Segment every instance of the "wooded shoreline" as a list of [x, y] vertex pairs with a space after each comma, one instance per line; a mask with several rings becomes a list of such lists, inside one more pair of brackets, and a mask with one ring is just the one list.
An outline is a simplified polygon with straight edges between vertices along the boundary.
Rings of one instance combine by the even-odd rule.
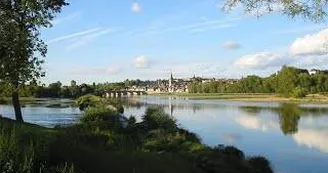
[[273, 93], [272, 94], [264, 93], [251, 93], [253, 94], [245, 93], [157, 93], [153, 94], [149, 94], [153, 96], [168, 97], [182, 98], [195, 99], [205, 99], [222, 100], [237, 101], [258, 102], [289, 102], [310, 103], [317, 103], [328, 104], [328, 96], [317, 94], [313, 94], [305, 96], [307, 97], [301, 98], [284, 97]]

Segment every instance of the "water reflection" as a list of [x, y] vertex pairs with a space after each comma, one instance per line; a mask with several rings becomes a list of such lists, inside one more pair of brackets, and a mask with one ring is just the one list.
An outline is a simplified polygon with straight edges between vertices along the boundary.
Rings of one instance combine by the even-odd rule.
[[[311, 172], [318, 173], [326, 173], [328, 169], [327, 163], [328, 157], [328, 105], [306, 104], [294, 104], [274, 102], [246, 102], [214, 100], [193, 100], [185, 98], [180, 99], [165, 97], [157, 97], [150, 96], [146, 97], [134, 98], [127, 100], [129, 106], [126, 107], [126, 112], [135, 116], [142, 115], [146, 108], [151, 105], [161, 105], [166, 109], [167, 113], [177, 118], [179, 123], [184, 127], [200, 135], [204, 143], [211, 145], [224, 144], [237, 146], [250, 154], [267, 156], [272, 162], [277, 172], [294, 173], [307, 173]], [[132, 106], [131, 102], [138, 106], [138, 108]]]
[[[245, 114], [253, 117], [243, 116], [237, 117], [236, 122], [250, 129], [258, 129], [262, 131], [266, 131], [269, 129], [274, 129], [280, 127], [281, 131], [286, 135], [294, 134], [298, 132], [298, 125], [301, 117], [314, 116], [324, 116], [328, 115], [328, 107], [324, 107], [315, 105], [301, 105], [289, 103], [274, 103], [271, 105], [264, 105], [252, 103], [249, 105], [245, 105], [245, 103], [241, 103], [237, 102], [233, 103], [225, 102], [217, 102], [202, 100], [200, 103], [199, 100], [179, 99], [169, 97], [164, 99], [162, 98], [156, 98], [151, 100], [139, 98], [137, 99], [131, 99], [125, 98], [124, 103], [127, 108], [135, 107], [139, 109], [143, 107], [147, 107], [153, 105], [161, 105], [168, 110], [168, 113], [172, 116], [177, 116], [173, 113], [177, 110], [183, 111], [184, 110], [192, 110], [194, 115], [195, 114], [200, 111], [213, 109], [238, 107], [237, 108], [241, 111], [245, 112]], [[279, 121], [279, 125], [277, 125], [276, 121], [260, 120], [255, 117], [259, 115], [266, 112], [270, 112], [276, 115]]]
[[[71, 125], [77, 122], [81, 115], [81, 111], [76, 107], [72, 106], [74, 101], [67, 99], [39, 99], [30, 103], [24, 103], [24, 107], [22, 107], [22, 111], [24, 120], [29, 123], [32, 123], [51, 128], [58, 125], [62, 126]], [[9, 117], [7, 118], [15, 119], [14, 113], [12, 105], [0, 105], [0, 116]]]
[[293, 135], [294, 140], [300, 145], [303, 145], [310, 148], [317, 149], [323, 152], [328, 153], [328, 131], [327, 131], [328, 129], [300, 129], [297, 134]]
[[[328, 108], [319, 106], [320, 107], [308, 107], [311, 105], [302, 105], [282, 103], [279, 107], [255, 107], [251, 112], [249, 107], [239, 107], [240, 110], [244, 111], [244, 113], [248, 113], [248, 115], [239, 117], [235, 120], [244, 127], [248, 129], [259, 130], [263, 132], [280, 128], [284, 135], [291, 135], [293, 140], [299, 145], [318, 150], [325, 153], [328, 153], [328, 126], [327, 122]], [[275, 114], [279, 118], [278, 122], [274, 120], [265, 118], [261, 115], [264, 111], [269, 111]]]
[[[282, 103], [277, 107], [270, 107], [248, 106], [240, 106], [239, 109], [251, 115], [260, 115], [262, 110], [263, 111], [270, 111], [277, 115], [278, 115], [279, 119], [280, 128], [282, 132], [286, 135], [290, 134], [294, 134], [298, 132], [298, 125], [300, 120], [303, 115], [303, 117], [310, 116], [326, 116], [328, 113], [328, 107], [308, 107], [311, 105], [300, 105], [289, 103]], [[255, 124], [261, 124], [257, 122], [253, 122], [256, 120], [252, 120], [254, 125]], [[265, 125], [262, 129], [267, 129]], [[258, 126], [260, 125], [256, 125], [254, 126]]]
[[257, 116], [252, 116], [245, 114], [246, 115], [242, 115], [235, 118], [235, 121], [239, 124], [248, 129], [257, 130], [264, 132], [266, 132], [270, 130], [277, 129], [279, 128], [279, 124], [275, 121], [265, 118], [255, 117]]
[[[277, 172], [292, 173], [326, 173], [328, 169], [327, 163], [328, 157], [328, 105], [302, 104], [292, 104], [273, 102], [247, 102], [208, 100], [193, 100], [185, 98], [143, 96], [143, 97], [121, 98], [124, 105], [126, 116], [134, 115], [140, 121], [147, 107], [153, 105], [160, 105], [164, 107], [168, 114], [175, 117], [182, 127], [198, 134], [202, 139], [205, 144], [213, 146], [219, 144], [235, 145], [250, 155], [263, 155], [269, 158], [272, 162]], [[49, 127], [66, 124], [77, 123], [81, 113], [77, 108], [47, 108], [46, 105], [53, 104], [48, 102], [41, 101], [33, 105], [27, 105], [23, 110], [25, 120], [29, 122]], [[10, 106], [0, 106], [0, 114], [13, 118], [13, 108]]]

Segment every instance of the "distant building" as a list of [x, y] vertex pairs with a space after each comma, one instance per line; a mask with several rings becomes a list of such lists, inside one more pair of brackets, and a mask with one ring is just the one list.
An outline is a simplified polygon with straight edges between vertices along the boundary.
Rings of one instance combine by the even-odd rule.
[[171, 73], [169, 79], [169, 89], [168, 87], [169, 92], [173, 92], [173, 84], [174, 80], [172, 72]]
[[171, 72], [168, 79], [160, 79], [153, 81], [146, 81], [137, 85], [135, 85], [127, 89], [127, 90], [138, 91], [144, 91], [150, 93], [167, 93], [167, 92], [171, 93], [175, 92], [176, 93], [185, 93], [189, 92], [188, 87], [189, 83], [200, 83], [221, 82], [233, 84], [239, 80], [233, 79], [226, 79], [206, 78], [193, 76], [192, 78], [184, 78], [186, 79], [180, 78], [174, 78], [173, 73]]
[[309, 72], [310, 75], [314, 75], [314, 74], [318, 73], [319, 70], [315, 69], [311, 69]]
[[309, 72], [310, 75], [313, 75], [318, 73], [327, 74], [328, 74], [328, 70], [323, 70], [315, 69], [311, 69]]

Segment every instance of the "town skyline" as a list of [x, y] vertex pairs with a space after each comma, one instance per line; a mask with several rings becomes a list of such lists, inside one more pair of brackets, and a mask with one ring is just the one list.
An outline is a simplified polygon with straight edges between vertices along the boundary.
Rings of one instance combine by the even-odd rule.
[[[281, 66], [277, 71], [273, 71], [270, 73], [266, 75], [248, 74], [250, 75], [243, 76], [239, 78], [232, 78], [209, 76], [210, 77], [199, 76], [201, 75], [198, 76], [195, 74], [191, 76], [187, 77], [176, 76], [172, 71], [168, 73], [167, 72], [167, 76], [162, 78], [144, 79], [137, 78], [133, 79], [121, 79], [117, 81], [110, 81], [98, 82], [94, 81], [90, 82], [83, 82], [73, 79], [69, 80], [68, 82], [58, 81], [50, 81], [47, 83], [45, 83], [41, 81], [41, 84], [48, 85], [52, 83], [59, 82], [63, 82], [62, 84], [66, 85], [64, 86], [69, 86], [72, 82], [73, 81], [77, 83], [78, 84], [90, 84], [97, 83], [95, 84], [108, 83], [123, 83], [127, 81], [138, 81], [136, 80], [153, 82], [164, 81], [169, 81], [169, 80], [171, 76], [175, 79], [180, 80], [192, 80], [196, 78], [202, 81], [205, 81], [202, 83], [205, 83], [211, 81], [226, 81], [230, 82], [233, 81], [237, 81], [248, 76], [252, 76], [267, 77], [273, 74], [277, 74], [281, 68], [286, 65]], [[310, 74], [314, 74], [320, 72], [328, 73], [328, 69], [312, 68], [307, 69], [305, 68], [300, 68], [298, 69], [305, 70]], [[293, 66], [293, 67], [298, 68], [298, 67]]]

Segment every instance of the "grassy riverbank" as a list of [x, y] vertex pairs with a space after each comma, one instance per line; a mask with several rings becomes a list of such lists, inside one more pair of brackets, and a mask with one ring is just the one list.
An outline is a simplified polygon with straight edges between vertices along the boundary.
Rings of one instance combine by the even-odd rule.
[[100, 101], [92, 96], [88, 96], [84, 99], [85, 112], [80, 121], [80, 123], [70, 127], [50, 129], [27, 123], [18, 123], [12, 120], [0, 118], [0, 172], [24, 173], [29, 172], [56, 173], [75, 173], [79, 172], [88, 173], [101, 173], [105, 172], [128, 173], [150, 173], [155, 172], [166, 173], [214, 173], [218, 172], [241, 173], [272, 173], [269, 162], [263, 157], [246, 157], [243, 152], [234, 147], [219, 145], [213, 148], [203, 144], [197, 135], [186, 130], [178, 127], [177, 122], [164, 112], [163, 108], [149, 108], [142, 118], [142, 122], [138, 122], [132, 117], [128, 118], [122, 117], [118, 110], [121, 110], [116, 105], [108, 107], [108, 102]]
[[315, 103], [328, 103], [328, 97], [324, 95], [317, 94], [307, 95], [308, 96], [302, 98], [282, 97], [278, 95], [274, 94], [270, 94], [256, 93], [252, 94], [230, 93], [200, 93], [202, 94], [196, 93], [160, 93], [156, 94], [152, 94], [150, 95], [168, 97], [170, 96], [180, 98], [178, 97], [183, 97], [191, 99], [213, 99], [220, 100], [241, 101], [245, 101], [266, 102], [296, 102]]

